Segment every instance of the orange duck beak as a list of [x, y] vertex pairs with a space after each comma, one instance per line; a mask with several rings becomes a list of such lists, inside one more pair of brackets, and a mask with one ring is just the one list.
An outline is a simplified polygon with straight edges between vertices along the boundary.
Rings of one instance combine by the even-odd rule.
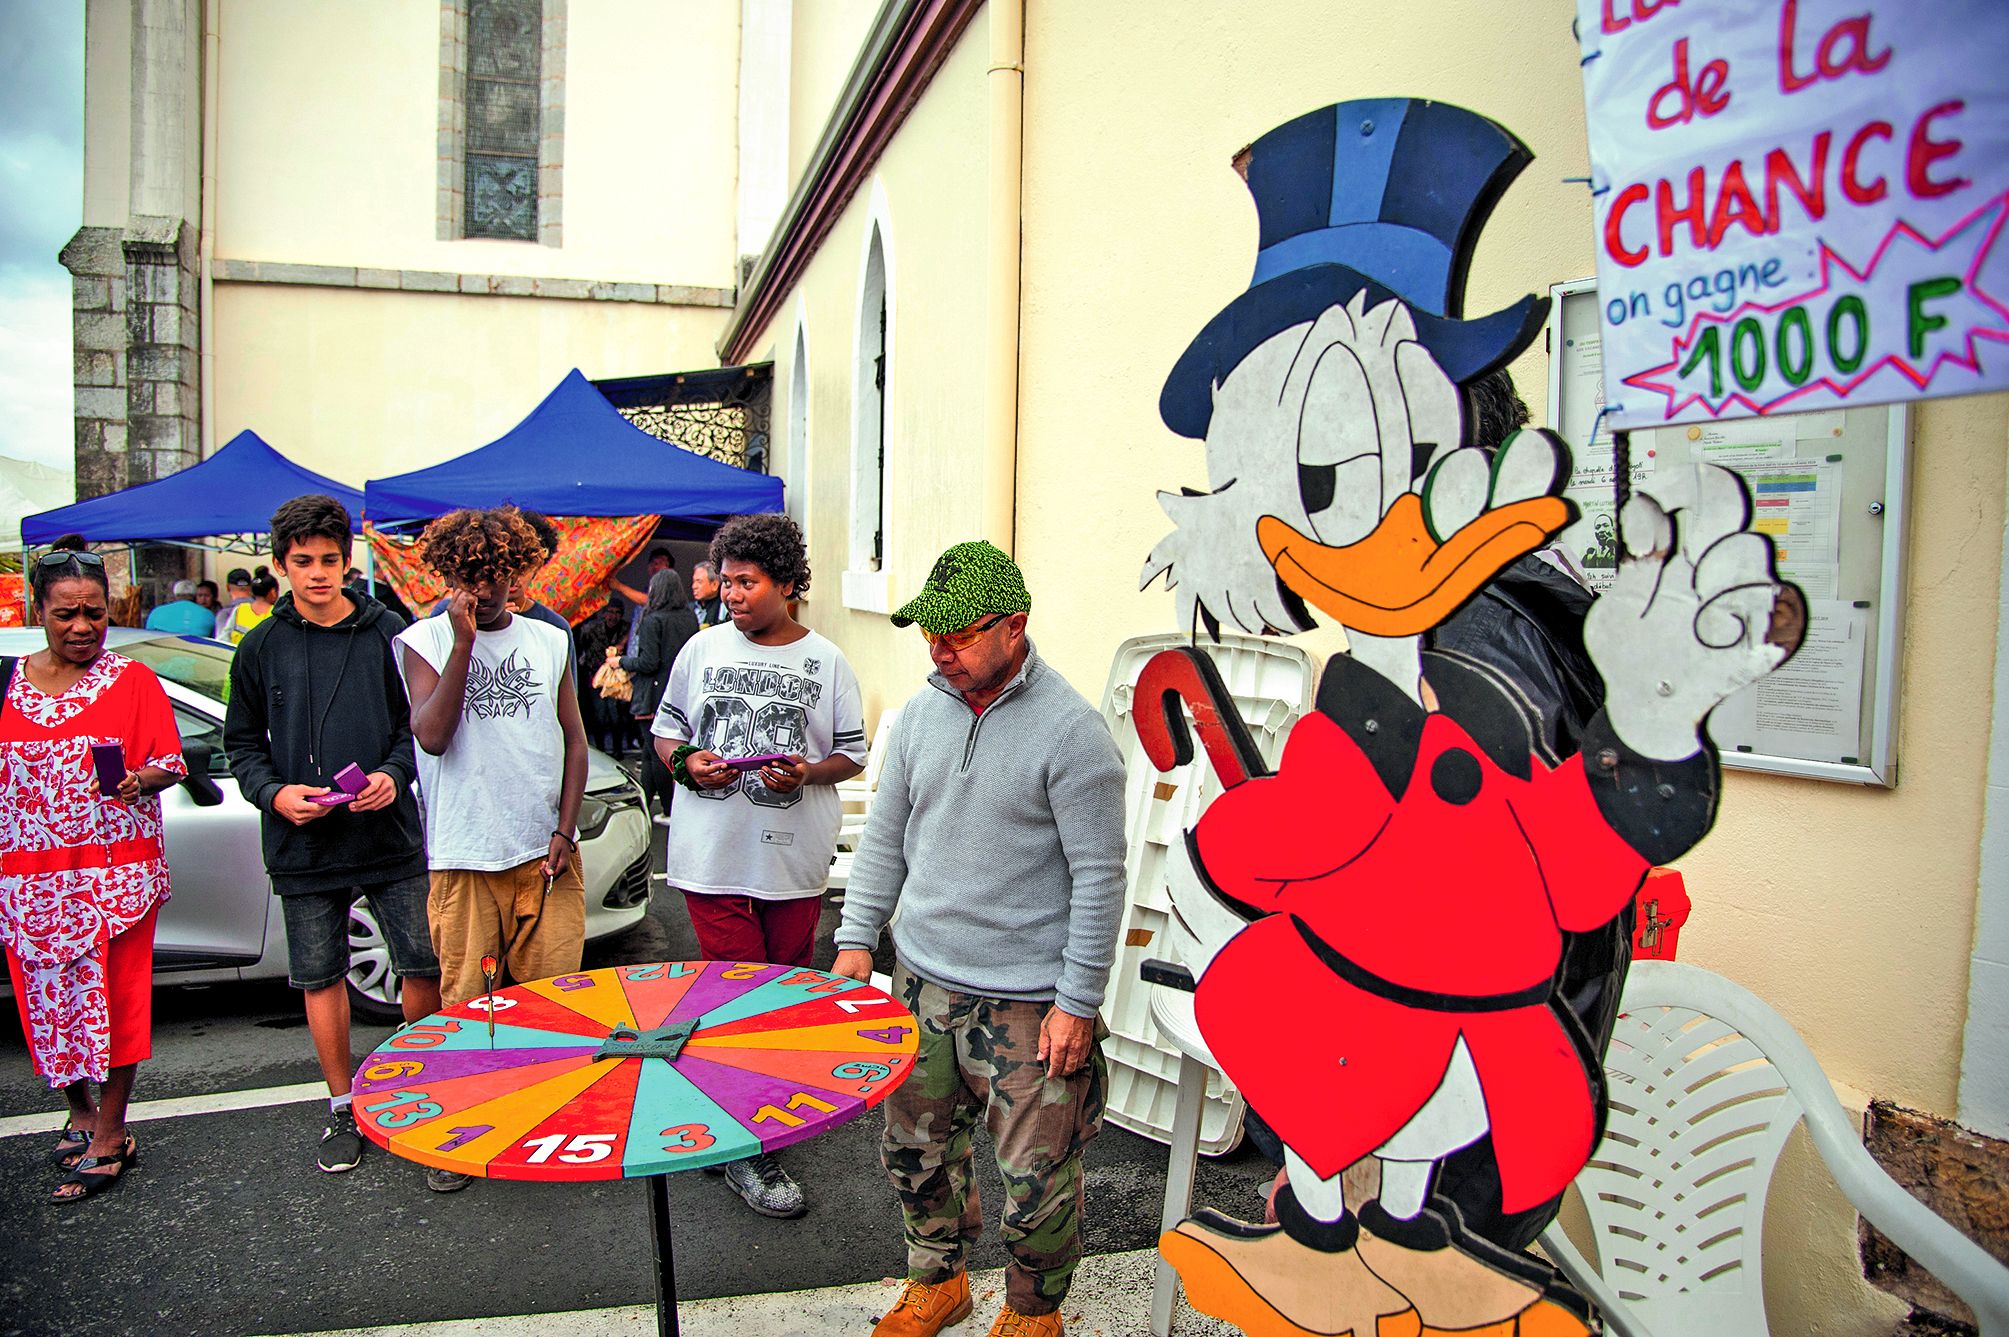
[[1388, 638], [1419, 634], [1441, 623], [1507, 564], [1542, 545], [1571, 520], [1571, 505], [1556, 496], [1539, 496], [1487, 510], [1441, 543], [1429, 532], [1419, 495], [1407, 491], [1392, 504], [1372, 533], [1352, 545], [1329, 547], [1274, 516], [1260, 518], [1256, 531], [1261, 548], [1286, 587], [1348, 629]]

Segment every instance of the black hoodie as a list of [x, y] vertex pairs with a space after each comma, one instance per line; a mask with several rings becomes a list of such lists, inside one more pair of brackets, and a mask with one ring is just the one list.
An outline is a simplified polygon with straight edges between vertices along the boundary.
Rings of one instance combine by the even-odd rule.
[[[412, 787], [415, 771], [408, 701], [392, 657], [391, 642], [406, 623], [370, 597], [347, 592], [356, 611], [330, 628], [305, 621], [288, 593], [237, 648], [232, 667], [223, 741], [240, 791], [261, 810], [265, 863], [278, 894], [332, 890], [425, 875], [427, 869], [421, 820]], [[333, 786], [333, 776], [352, 762], [367, 772], [382, 771], [397, 781], [399, 794], [392, 807], [360, 814], [341, 808], [299, 827], [274, 812], [274, 798], [285, 785]]]

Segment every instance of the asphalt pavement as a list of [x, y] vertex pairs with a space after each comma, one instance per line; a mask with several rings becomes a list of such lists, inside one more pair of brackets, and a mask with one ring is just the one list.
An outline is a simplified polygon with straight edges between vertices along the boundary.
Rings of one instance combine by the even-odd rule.
[[[649, 1303], [654, 1298], [645, 1186], [639, 1181], [567, 1186], [481, 1181], [452, 1196], [425, 1191], [421, 1170], [372, 1147], [353, 1173], [321, 1174], [313, 1156], [327, 1106], [319, 1101], [134, 1121], [141, 1161], [129, 1184], [78, 1206], [46, 1201], [59, 1175], [47, 1161], [50, 1134], [0, 1136], [0, 1334], [239, 1334], [288, 1333]], [[875, 1112], [779, 1156], [808, 1192], [810, 1213], [798, 1221], [773, 1221], [750, 1213], [717, 1177], [696, 1173], [669, 1177], [679, 1293], [692, 1300], [875, 1281], [905, 1270], [898, 1208], [876, 1159], [880, 1116]], [[156, 989], [153, 1058], [142, 1066], [137, 1101], [259, 1090], [318, 1080], [298, 997], [281, 983]], [[1157, 1236], [1166, 1150], [1110, 1126], [1090, 1147], [1086, 1232], [1091, 1255], [1147, 1248]], [[586, 968], [698, 956], [681, 901], [660, 886], [647, 919], [625, 934], [587, 947]], [[32, 1074], [12, 1005], [0, 1004], [0, 1119], [60, 1109], [60, 1100]], [[1247, 1150], [1201, 1165], [1197, 1201], [1250, 1213], [1270, 1168]], [[979, 1149], [982, 1198], [992, 1221], [1004, 1197], [986, 1146]], [[389, 1036], [388, 1027], [356, 1024], [352, 1043], [359, 1059]], [[829, 965], [837, 910], [826, 906], [815, 965]], [[971, 1266], [1001, 1267], [1005, 1254], [989, 1231]]]

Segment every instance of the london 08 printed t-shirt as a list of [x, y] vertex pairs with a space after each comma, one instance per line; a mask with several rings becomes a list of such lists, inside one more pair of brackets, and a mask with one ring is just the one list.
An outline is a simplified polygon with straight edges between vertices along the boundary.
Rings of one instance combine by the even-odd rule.
[[[866, 756], [861, 697], [855, 674], [834, 643], [813, 631], [787, 646], [757, 645], [729, 623], [700, 631], [678, 655], [652, 727], [658, 737], [695, 743], [727, 759], [773, 753], [800, 754], [813, 764], [838, 752], [863, 765]], [[833, 785], [808, 785], [788, 794], [771, 792], [753, 772], [722, 788], [678, 793], [667, 847], [666, 882], [681, 890], [779, 901], [819, 895], [825, 884], [841, 820], [841, 802]]]
[[[458, 729], [444, 756], [433, 756], [420, 747], [414, 749], [426, 821], [428, 859], [430, 868], [493, 871], [514, 868], [546, 855], [557, 821], [565, 745], [556, 702], [569, 660], [567, 636], [537, 619], [514, 615], [502, 630], [476, 632]], [[454, 644], [451, 618], [420, 618], [394, 640], [398, 663], [409, 689], [408, 654], [417, 654], [438, 673], [444, 669]]]

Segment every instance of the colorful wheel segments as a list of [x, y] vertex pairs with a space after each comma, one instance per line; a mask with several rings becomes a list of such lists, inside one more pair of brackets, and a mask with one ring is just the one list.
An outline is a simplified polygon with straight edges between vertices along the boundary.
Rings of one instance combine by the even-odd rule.
[[[403, 1028], [362, 1063], [353, 1089], [356, 1123], [366, 1137], [408, 1160], [482, 1177], [572, 1181], [644, 1176], [725, 1162], [813, 1137], [875, 1106], [909, 1074], [918, 1044], [917, 1021], [901, 1004], [876, 988], [820, 971], [769, 964], [697, 961], [632, 965], [554, 977], [484, 995]], [[677, 1050], [674, 1057], [619, 1055], [639, 1043]]]

